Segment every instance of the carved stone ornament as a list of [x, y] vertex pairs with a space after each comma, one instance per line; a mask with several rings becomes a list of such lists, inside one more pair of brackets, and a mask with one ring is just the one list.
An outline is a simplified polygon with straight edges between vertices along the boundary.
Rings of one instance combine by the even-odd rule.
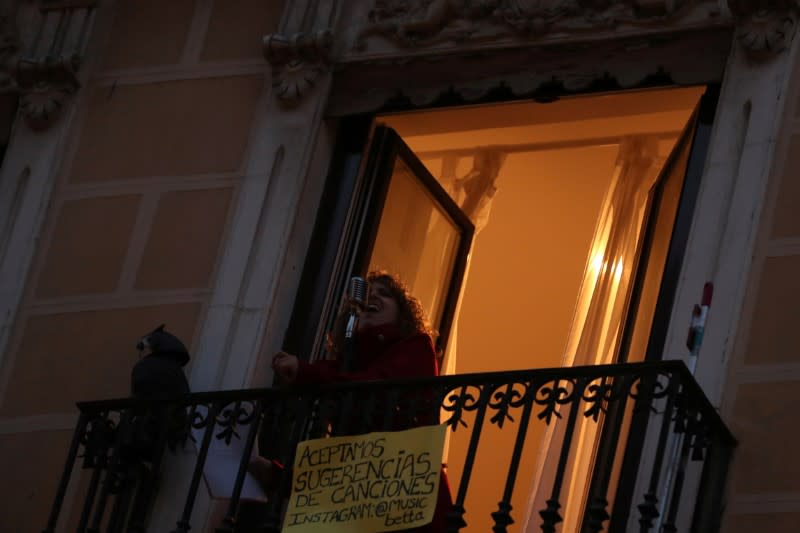
[[763, 61], [788, 48], [791, 43], [797, 28], [798, 13], [800, 15], [800, 0], [728, 0], [728, 4], [737, 22], [736, 38], [750, 58], [757, 61]]
[[298, 33], [290, 37], [274, 34], [265, 36], [263, 40], [263, 49], [265, 58], [273, 66], [272, 77], [272, 84], [280, 100], [287, 104], [296, 104], [308, 92], [314, 87], [316, 80], [330, 68], [330, 59], [329, 54], [334, 39], [330, 30], [322, 30], [311, 33]]
[[566, 44], [559, 46], [512, 46], [489, 53], [452, 53], [448, 52], [397, 55], [360, 59], [337, 65], [325, 111], [330, 117], [381, 111], [401, 111], [443, 105], [465, 105], [515, 99], [531, 99], [547, 103], [563, 95], [673, 84], [688, 86], [722, 81], [733, 41], [733, 27], [729, 23], [700, 31]]
[[508, 38], [537, 38], [546, 35], [558, 36], [603, 30], [613, 30], [619, 27], [650, 28], [691, 17], [694, 21], [717, 17], [721, 14], [716, 0], [397, 0], [374, 0], [374, 8], [369, 12], [368, 20], [359, 33], [355, 46], [358, 51], [367, 47], [366, 39], [372, 36], [380, 36], [402, 47], [428, 46], [443, 42], [465, 43]]
[[59, 117], [68, 97], [74, 93], [80, 86], [76, 75], [80, 62], [77, 56], [57, 60], [29, 61], [20, 60], [16, 66], [15, 77], [20, 94], [20, 108], [29, 126], [35, 130], [42, 130], [47, 128]]
[[77, 75], [81, 56], [86, 45], [86, 39], [93, 20], [94, 0], [74, 0], [64, 5], [44, 2], [19, 3], [13, 10], [0, 15], [0, 91], [19, 93], [19, 108], [28, 125], [35, 130], [41, 130], [50, 126], [60, 115], [68, 97], [80, 87]]

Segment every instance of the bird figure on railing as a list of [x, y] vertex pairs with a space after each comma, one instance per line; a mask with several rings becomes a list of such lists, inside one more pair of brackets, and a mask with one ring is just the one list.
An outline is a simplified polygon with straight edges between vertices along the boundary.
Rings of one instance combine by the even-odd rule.
[[136, 347], [142, 357], [132, 370], [131, 377], [131, 392], [134, 397], [145, 399], [158, 399], [179, 396], [190, 392], [189, 385], [182, 368], [189, 362], [190, 356], [184, 344], [179, 338], [164, 330], [165, 325], [162, 324], [139, 340]]
[[[142, 356], [134, 366], [131, 373], [131, 394], [136, 399], [150, 401], [174, 400], [190, 393], [189, 383], [182, 368], [190, 361], [190, 356], [184, 344], [179, 338], [164, 330], [163, 324], [138, 340], [136, 347]], [[146, 460], [152, 460], [158, 451], [154, 447], [157, 443], [160, 432], [166, 430], [167, 444], [173, 450], [188, 434], [186, 408], [167, 404], [158, 403], [147, 407], [151, 412], [139, 412], [136, 418], [139, 426], [136, 430], [139, 455]]]

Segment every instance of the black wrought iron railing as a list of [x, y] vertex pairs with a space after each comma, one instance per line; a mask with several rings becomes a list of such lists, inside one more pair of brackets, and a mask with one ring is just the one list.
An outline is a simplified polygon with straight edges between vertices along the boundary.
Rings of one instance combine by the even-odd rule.
[[[188, 449], [194, 465], [170, 525], [157, 528], [181, 533], [201, 528], [191, 522], [210, 448], [235, 445], [240, 457], [224, 518], [215, 526], [217, 532], [249, 531], [280, 532], [284, 500], [291, 486], [291, 469], [277, 469], [266, 500], [243, 526], [240, 498], [253, 448], [258, 440], [263, 453], [285, 465], [292, 465], [297, 443], [305, 439], [403, 429], [441, 421], [465, 443], [457, 462], [451, 453], [450, 468], [459, 472], [447, 518], [449, 532], [461, 531], [475, 515], [467, 508], [470, 494], [478, 491], [481, 499], [500, 502], [490, 516], [494, 532], [505, 532], [511, 523], [522, 521], [530, 509], [512, 506], [513, 491], [530, 490], [518, 483], [521, 462], [534, 446], [544, 458], [536, 489], [544, 495], [526, 501], [543, 503], [533, 514], [537, 528], [545, 532], [563, 531], [565, 515], [573, 516], [571, 530], [584, 532], [613, 531], [684, 531], [713, 532], [718, 526], [725, 475], [735, 441], [683, 363], [672, 361], [448, 376], [425, 379], [198, 393], [174, 400], [149, 403], [127, 399], [79, 403], [80, 415], [45, 532], [54, 532], [60, 523], [69, 523], [71, 531], [147, 531], [154, 501], [169, 483], [159, 475], [175, 456], [171, 449]], [[494, 469], [502, 469], [506, 477], [497, 493], [471, 482], [480, 455], [491, 454]], [[509, 450], [481, 447], [487, 431], [509, 433]], [[536, 443], [530, 436], [535, 425], [541, 426]]]

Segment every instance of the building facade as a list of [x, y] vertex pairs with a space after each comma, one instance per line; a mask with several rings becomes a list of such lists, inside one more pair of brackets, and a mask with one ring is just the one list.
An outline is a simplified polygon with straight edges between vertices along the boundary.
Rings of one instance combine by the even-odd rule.
[[[638, 172], [618, 154], [628, 140], [655, 139], [654, 184], [668, 172], [696, 178], [691, 201], [676, 197], [656, 281], [647, 282], [640, 248], [632, 250], [630, 288], [646, 306], [648, 282], [656, 286], [639, 359], [683, 359], [740, 443], [728, 476], [722, 531], [733, 533], [761, 528], [788, 533], [800, 525], [800, 462], [791, 449], [796, 432], [791, 401], [800, 382], [800, 281], [800, 216], [797, 211], [800, 60], [795, 36], [800, 8], [794, 1], [589, 1], [197, 0], [7, 1], [3, 3], [3, 127], [8, 136], [0, 175], [0, 458], [6, 477], [0, 521], [8, 531], [41, 531], [51, 505], [77, 416], [75, 401], [127, 396], [136, 339], [162, 322], [190, 346], [192, 391], [269, 387], [271, 354], [288, 347], [311, 354], [319, 347], [317, 321], [330, 316], [331, 293], [340, 294], [343, 280], [370, 264], [418, 273], [379, 247], [381, 232], [346, 229], [373, 209], [345, 185], [370, 166], [375, 123], [391, 127], [446, 190], [448, 180], [473, 175], [488, 182], [474, 201], [457, 200], [481, 238], [463, 266], [437, 274], [440, 285], [426, 288], [438, 318], [444, 366], [452, 373], [615, 362], [623, 326], [607, 340], [580, 345], [573, 316], [593, 258], [585, 252], [598, 237], [597, 220], [612, 199], [607, 187], [592, 194], [589, 182], [575, 182], [569, 190], [531, 190], [519, 212], [546, 212], [534, 199], [551, 198], [557, 208], [526, 226], [501, 230], [514, 244], [491, 240], [492, 223], [513, 209], [503, 193], [517, 175], [534, 179], [549, 162], [513, 155], [612, 145], [609, 155], [579, 156], [618, 177]], [[564, 337], [536, 347], [554, 357], [500, 362], [491, 367], [469, 360], [463, 347], [482, 342], [467, 335], [472, 314], [467, 294], [503, 293], [512, 304], [521, 284], [544, 294], [556, 274], [531, 270], [533, 263], [568, 264], [558, 250], [568, 241], [559, 213], [587, 220], [575, 265], [574, 293], [547, 294], [546, 315], [565, 314]], [[487, 285], [477, 281], [492, 241], [505, 251], [536, 242], [547, 254], [502, 261], [507, 274], [486, 274]], [[714, 288], [701, 345], [693, 354], [686, 346], [687, 330], [707, 284]], [[196, 505], [197, 520], [211, 522], [213, 504], [207, 495]], [[684, 235], [675, 265], [663, 267], [674, 236]], [[378, 215], [397, 205], [418, 205], [402, 196], [383, 200]], [[589, 175], [560, 159], [552, 164], [566, 175]], [[358, 246], [377, 239], [369, 258]], [[545, 326], [521, 336], [549, 337]], [[532, 302], [507, 312], [524, 316]], [[511, 342], [503, 351], [533, 349]], [[587, 345], [598, 357], [581, 359]], [[571, 359], [561, 355], [574, 342]]]

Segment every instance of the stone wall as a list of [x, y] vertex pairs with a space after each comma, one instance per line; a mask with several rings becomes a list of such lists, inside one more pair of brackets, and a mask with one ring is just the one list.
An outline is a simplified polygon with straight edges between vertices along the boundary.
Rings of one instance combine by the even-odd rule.
[[283, 1], [118, 0], [97, 26], [96, 61], [75, 103], [76, 108], [32, 267], [3, 362], [0, 396], [0, 467], [10, 478], [0, 486], [0, 522], [6, 531], [33, 531], [43, 529], [75, 418], [75, 401], [127, 396], [129, 389], [129, 373], [138, 356], [134, 346], [139, 337], [163, 322], [193, 349], [213, 290], [220, 255], [237, 204], [255, 120], [267, 89], [260, 39], [279, 25]]
[[800, 108], [797, 93], [800, 82], [800, 65], [795, 58], [783, 118], [776, 138], [777, 144], [775, 162], [769, 174], [769, 184], [764, 211], [757, 225], [758, 235], [738, 332], [736, 337], [722, 403], [723, 414], [740, 443], [730, 475], [729, 494], [724, 533], [738, 533], [761, 529], [779, 533], [795, 531], [800, 521], [800, 456], [796, 451], [796, 443], [800, 436], [794, 403], [800, 391], [800, 234], [800, 176]]

